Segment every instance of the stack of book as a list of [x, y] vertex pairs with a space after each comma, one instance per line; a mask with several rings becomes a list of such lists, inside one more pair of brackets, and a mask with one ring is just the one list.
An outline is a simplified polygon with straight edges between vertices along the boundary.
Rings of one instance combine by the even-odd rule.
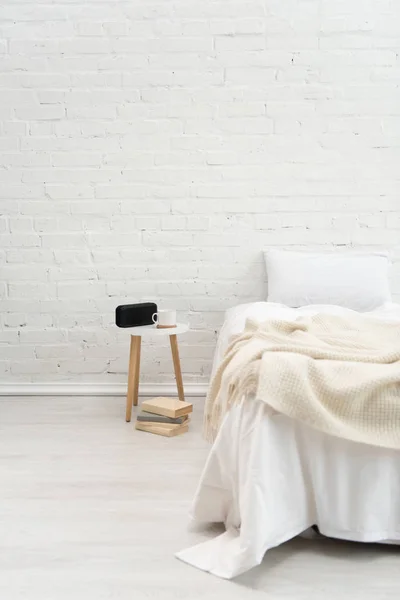
[[143, 401], [141, 407], [141, 412], [137, 415], [136, 429], [164, 436], [171, 437], [179, 435], [188, 431], [189, 423], [189, 415], [193, 409], [193, 405], [189, 403], [174, 398], [164, 397], [159, 397]]

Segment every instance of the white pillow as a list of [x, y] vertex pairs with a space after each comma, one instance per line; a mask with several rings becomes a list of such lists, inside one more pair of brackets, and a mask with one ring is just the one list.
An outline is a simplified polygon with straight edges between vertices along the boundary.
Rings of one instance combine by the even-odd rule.
[[378, 252], [369, 254], [357, 252], [335, 253], [307, 253], [273, 249], [265, 251], [265, 257], [268, 281], [268, 301], [282, 304], [295, 308], [315, 304], [329, 304], [345, 307], [361, 312], [366, 312], [391, 301], [391, 297], [388, 276], [390, 262], [387, 254]]

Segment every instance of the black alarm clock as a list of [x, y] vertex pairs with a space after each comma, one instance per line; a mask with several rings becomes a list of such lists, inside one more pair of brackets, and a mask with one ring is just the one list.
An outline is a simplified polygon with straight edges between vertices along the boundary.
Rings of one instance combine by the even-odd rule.
[[115, 322], [118, 327], [123, 328], [142, 326], [153, 324], [152, 316], [157, 312], [157, 305], [151, 302], [142, 303], [125, 305], [121, 305], [116, 308], [115, 315]]

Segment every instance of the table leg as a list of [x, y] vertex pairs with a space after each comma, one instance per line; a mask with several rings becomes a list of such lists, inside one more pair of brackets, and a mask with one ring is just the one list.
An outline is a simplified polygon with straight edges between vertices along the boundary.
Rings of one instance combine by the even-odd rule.
[[140, 369], [141, 347], [141, 337], [137, 337], [136, 359], [135, 372], [134, 390], [133, 395], [133, 405], [136, 406], [138, 405], [139, 379], [140, 377]]
[[140, 360], [141, 338], [140, 336], [131, 336], [129, 365], [127, 398], [126, 401], [126, 420], [128, 423], [131, 419], [132, 405], [137, 405], [138, 401], [139, 374], [140, 368]]
[[184, 391], [181, 371], [179, 353], [178, 347], [177, 336], [175, 335], [170, 335], [170, 342], [173, 361], [176, 381], [178, 392], [179, 399], [183, 401], [185, 400], [184, 395]]

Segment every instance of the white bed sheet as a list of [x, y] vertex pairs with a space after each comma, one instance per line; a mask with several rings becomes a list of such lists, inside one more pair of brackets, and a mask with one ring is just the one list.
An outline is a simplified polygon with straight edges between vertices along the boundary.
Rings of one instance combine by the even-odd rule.
[[[194, 566], [224, 578], [232, 578], [259, 564], [267, 550], [308, 530], [315, 523], [324, 535], [361, 542], [400, 543], [400, 452], [360, 444], [328, 436], [305, 425], [273, 412], [265, 403], [250, 398], [228, 413], [212, 448], [200, 480], [191, 511], [192, 519], [198, 523], [224, 522], [227, 532], [213, 539], [178, 553], [177, 557]], [[242, 332], [246, 318], [251, 317], [260, 320], [273, 317], [293, 319], [302, 314], [325, 312], [340, 314], [353, 312], [339, 307], [319, 306], [291, 309], [280, 305], [263, 302], [239, 306], [227, 312], [226, 320], [219, 337], [214, 362], [214, 370], [220, 361], [232, 334]], [[368, 314], [374, 317], [391, 320], [400, 320], [400, 305], [388, 304]]]

